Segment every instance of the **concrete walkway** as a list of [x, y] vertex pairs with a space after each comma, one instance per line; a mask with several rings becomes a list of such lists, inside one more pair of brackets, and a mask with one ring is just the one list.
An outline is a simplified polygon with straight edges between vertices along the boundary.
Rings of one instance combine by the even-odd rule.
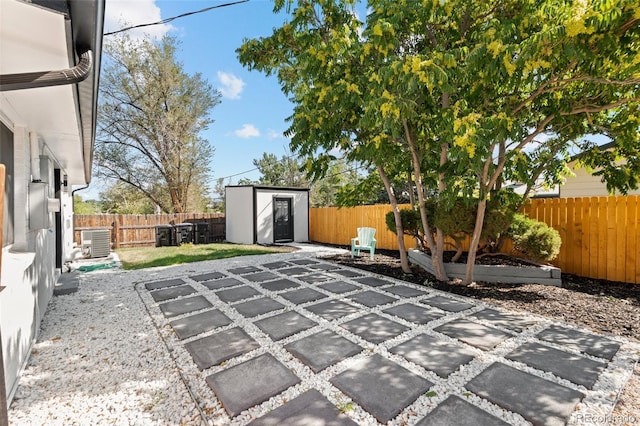
[[235, 260], [196, 273], [187, 271], [137, 283], [136, 287], [207, 424], [297, 425], [397, 424], [446, 425], [602, 424], [613, 408], [618, 393], [632, 372], [638, 348], [620, 338], [603, 336], [536, 316], [505, 312], [478, 301], [336, 265], [315, 257], [319, 253], [309, 244], [303, 250], [269, 261]]

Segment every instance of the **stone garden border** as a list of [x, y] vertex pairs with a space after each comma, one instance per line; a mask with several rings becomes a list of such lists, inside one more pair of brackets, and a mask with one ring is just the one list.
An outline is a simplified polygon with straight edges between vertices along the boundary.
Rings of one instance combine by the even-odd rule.
[[[561, 286], [561, 271], [558, 267], [537, 264], [530, 262], [538, 267], [522, 267], [506, 265], [476, 265], [474, 272], [474, 279], [478, 281], [506, 283], [533, 284], [540, 284], [557, 286]], [[431, 256], [417, 249], [409, 249], [408, 256], [410, 261], [428, 271], [429, 273], [434, 274], [434, 271]], [[456, 263], [444, 263], [446, 274], [451, 278], [465, 278], [465, 274], [466, 264]]]

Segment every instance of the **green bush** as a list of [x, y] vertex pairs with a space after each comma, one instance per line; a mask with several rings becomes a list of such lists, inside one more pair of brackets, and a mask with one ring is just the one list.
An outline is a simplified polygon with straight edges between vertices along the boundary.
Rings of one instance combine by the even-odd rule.
[[544, 223], [527, 217], [521, 214], [516, 214], [510, 227], [508, 233], [514, 243], [514, 248], [528, 257], [536, 260], [549, 261], [555, 259], [559, 253], [562, 241], [558, 232]]
[[[403, 230], [405, 234], [414, 236], [422, 234], [422, 224], [420, 214], [418, 211], [411, 209], [401, 209], [400, 213]], [[391, 232], [396, 233], [396, 227], [394, 213], [395, 212], [391, 211], [385, 215], [385, 220], [387, 227]]]

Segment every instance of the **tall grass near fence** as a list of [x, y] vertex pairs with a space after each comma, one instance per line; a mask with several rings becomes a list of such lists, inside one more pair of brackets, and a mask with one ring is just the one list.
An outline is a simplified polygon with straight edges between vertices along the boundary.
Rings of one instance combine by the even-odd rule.
[[[571, 198], [533, 199], [522, 211], [529, 216], [546, 223], [558, 231], [563, 239], [560, 254], [553, 263], [565, 272], [587, 277], [640, 284], [640, 195], [626, 196]], [[376, 228], [377, 248], [398, 250], [396, 235], [386, 229], [385, 216], [390, 209], [390, 205], [373, 205], [350, 208], [315, 208], [310, 210], [310, 239], [314, 241], [348, 246], [358, 227], [365, 226]], [[405, 244], [408, 249], [416, 246], [412, 238], [405, 237]], [[409, 208], [409, 205], [401, 205], [400, 208]]]

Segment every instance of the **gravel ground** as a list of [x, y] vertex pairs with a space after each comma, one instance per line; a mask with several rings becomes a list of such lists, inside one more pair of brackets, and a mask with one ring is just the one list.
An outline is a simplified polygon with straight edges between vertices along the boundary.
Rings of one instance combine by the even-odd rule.
[[[578, 325], [599, 333], [625, 337], [632, 341], [640, 342], [640, 285], [585, 278], [563, 273], [563, 286], [559, 287], [531, 284], [521, 285], [486, 283], [477, 283], [468, 287], [436, 281], [433, 276], [420, 268], [413, 267], [413, 275], [405, 275], [400, 268], [397, 251], [383, 251], [377, 251], [373, 262], [367, 256], [351, 259], [349, 255], [332, 256], [331, 260], [336, 263], [365, 270], [419, 284], [427, 282], [434, 288], [478, 299], [501, 307], [508, 310], [533, 313], [548, 318]], [[600, 424], [623, 425], [640, 425], [640, 364], [636, 364], [634, 373], [620, 395], [612, 415]]]
[[[38, 424], [57, 425], [79, 424], [201, 425], [201, 413], [185, 383], [189, 383], [177, 354], [168, 349], [134, 286], [137, 282], [155, 280], [214, 269], [219, 265], [229, 268], [238, 265], [280, 260], [288, 255], [268, 255], [215, 261], [130, 272], [114, 270], [92, 272], [83, 275], [79, 292], [69, 296], [60, 296], [53, 299], [42, 324], [41, 332], [9, 412], [10, 425]], [[638, 341], [638, 302], [630, 299], [627, 322], [631, 327], [625, 328], [622, 320], [615, 320], [616, 327], [605, 329], [595, 312], [600, 311], [605, 319], [613, 313], [600, 309], [607, 300], [614, 305], [628, 306], [613, 300], [611, 295], [596, 295], [569, 289], [557, 289], [549, 292], [549, 286], [542, 289], [530, 288], [525, 291], [545, 293], [545, 303], [534, 303], [537, 296], [519, 302], [521, 295], [502, 288], [479, 298], [509, 310], [524, 311], [588, 327], [597, 332], [607, 332]], [[636, 367], [635, 373], [621, 395], [612, 417], [608, 418], [610, 424], [640, 424], [640, 368]], [[348, 255], [333, 256], [335, 262], [371, 270], [364, 257], [351, 262]], [[376, 263], [386, 265], [373, 272], [392, 276], [392, 257], [377, 255]], [[569, 316], [556, 316], [550, 306], [557, 305], [558, 312], [563, 305], [571, 304], [575, 309], [564, 310]], [[580, 306], [588, 313], [586, 323], [575, 320]], [[301, 251], [316, 255], [313, 246], [303, 246]], [[340, 253], [328, 247], [321, 255]], [[566, 293], [564, 300], [558, 295]], [[595, 299], [582, 299], [588, 295]]]

